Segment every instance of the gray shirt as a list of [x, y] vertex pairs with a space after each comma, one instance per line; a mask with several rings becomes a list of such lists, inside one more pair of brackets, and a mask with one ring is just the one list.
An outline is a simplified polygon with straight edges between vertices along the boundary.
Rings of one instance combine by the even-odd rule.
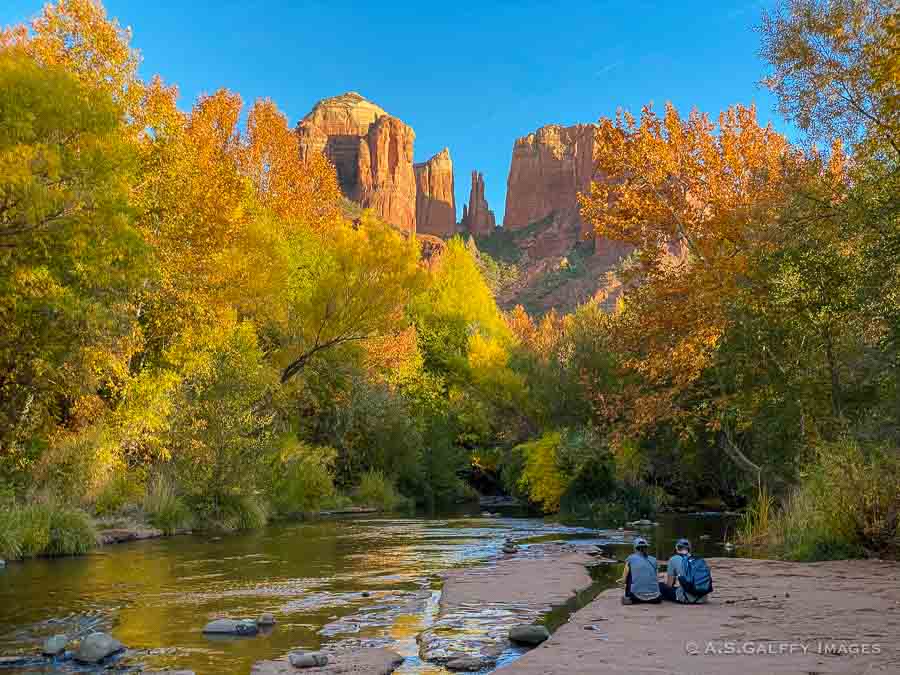
[[642, 600], [654, 600], [660, 595], [657, 577], [657, 559], [651, 556], [645, 556], [639, 553], [632, 553], [626, 560], [629, 566], [631, 577], [631, 593]]
[[[667, 575], [674, 576], [676, 585], [678, 582], [678, 578], [683, 572], [684, 561], [686, 556], [679, 554], [675, 554], [669, 559], [667, 567]], [[691, 594], [686, 592], [679, 584], [676, 588], [676, 599], [680, 602], [689, 604], [706, 602], [706, 596], [697, 598]]]

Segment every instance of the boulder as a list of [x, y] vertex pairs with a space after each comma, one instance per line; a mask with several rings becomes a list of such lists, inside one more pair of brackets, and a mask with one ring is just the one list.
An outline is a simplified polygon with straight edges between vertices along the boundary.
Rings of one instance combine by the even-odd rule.
[[505, 554], [513, 554], [518, 552], [518, 546], [514, 544], [504, 544], [501, 551]]
[[456, 232], [456, 211], [453, 166], [448, 147], [425, 162], [414, 165], [417, 186], [416, 197], [416, 232], [442, 237], [450, 237]]
[[258, 626], [256, 622], [252, 620], [216, 619], [206, 624], [202, 633], [209, 634], [253, 635], [258, 632]]
[[518, 625], [509, 630], [509, 639], [514, 643], [529, 645], [537, 645], [549, 639], [550, 634], [547, 628], [541, 625]]
[[74, 656], [75, 660], [82, 663], [94, 664], [125, 649], [123, 644], [106, 633], [98, 632], [94, 632], [82, 639]]
[[354, 91], [319, 101], [297, 127], [301, 159], [317, 152], [324, 153], [335, 167], [342, 192], [348, 199], [358, 202], [363, 208], [371, 208], [380, 218], [408, 232], [416, 232], [416, 204], [417, 182], [412, 160], [415, 135], [413, 129]]
[[276, 625], [276, 620], [272, 613], [263, 613], [257, 620], [258, 626], [264, 627], [270, 627]]
[[324, 666], [328, 664], [328, 656], [320, 652], [293, 652], [288, 656], [290, 664], [296, 668], [306, 668]]
[[68, 635], [63, 634], [59, 634], [48, 638], [44, 642], [42, 648], [42, 654], [49, 657], [55, 657], [62, 653], [64, 653], [69, 641]]

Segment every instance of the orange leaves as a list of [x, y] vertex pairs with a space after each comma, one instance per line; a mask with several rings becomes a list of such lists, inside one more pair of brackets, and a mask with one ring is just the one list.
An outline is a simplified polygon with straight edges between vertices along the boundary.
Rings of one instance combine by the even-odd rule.
[[747, 271], [751, 251], [765, 243], [766, 228], [778, 216], [803, 165], [803, 157], [791, 148], [784, 136], [758, 124], [754, 107], [735, 106], [721, 113], [716, 124], [696, 110], [685, 119], [669, 104], [661, 118], [648, 106], [643, 109], [639, 121], [623, 112], [614, 120], [601, 120], [597, 132], [597, 173], [606, 178], [592, 183], [590, 195], [581, 195], [582, 214], [600, 236], [626, 242], [636, 247], [631, 276], [640, 283], [628, 291], [624, 310], [613, 322], [617, 345], [628, 367], [641, 375], [645, 386], [632, 402], [632, 416], [640, 426], [676, 416], [679, 397], [696, 385], [709, 365], [727, 327], [726, 306]]
[[312, 226], [337, 214], [340, 196], [336, 173], [325, 157], [318, 152], [301, 162], [297, 134], [288, 126], [287, 119], [270, 99], [259, 99], [249, 112], [245, 145], [242, 160], [243, 169], [254, 185], [258, 200], [280, 217], [300, 220]]

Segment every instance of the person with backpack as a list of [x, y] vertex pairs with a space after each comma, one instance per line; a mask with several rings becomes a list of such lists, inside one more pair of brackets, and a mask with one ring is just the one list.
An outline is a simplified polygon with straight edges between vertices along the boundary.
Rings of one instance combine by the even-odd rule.
[[625, 581], [625, 593], [622, 599], [622, 605], [628, 605], [638, 603], [660, 603], [662, 599], [657, 577], [658, 564], [655, 557], [648, 555], [648, 542], [642, 537], [637, 537], [634, 541], [634, 552], [626, 560], [623, 576], [619, 581]]
[[713, 590], [711, 573], [705, 559], [691, 555], [691, 545], [688, 539], [682, 538], [676, 542], [675, 553], [668, 561], [666, 582], [659, 582], [659, 590], [662, 597], [667, 600], [684, 604], [694, 604], [706, 602], [706, 596]]

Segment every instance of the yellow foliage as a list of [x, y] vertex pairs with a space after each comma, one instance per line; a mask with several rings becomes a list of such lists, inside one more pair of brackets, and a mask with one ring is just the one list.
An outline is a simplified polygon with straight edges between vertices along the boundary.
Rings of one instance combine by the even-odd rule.
[[558, 511], [560, 499], [567, 489], [569, 480], [561, 471], [557, 461], [557, 451], [562, 437], [560, 432], [546, 433], [536, 440], [516, 446], [515, 450], [523, 454], [525, 461], [525, 467], [519, 479], [519, 487], [527, 491], [531, 501], [540, 505], [545, 512], [549, 513]]

